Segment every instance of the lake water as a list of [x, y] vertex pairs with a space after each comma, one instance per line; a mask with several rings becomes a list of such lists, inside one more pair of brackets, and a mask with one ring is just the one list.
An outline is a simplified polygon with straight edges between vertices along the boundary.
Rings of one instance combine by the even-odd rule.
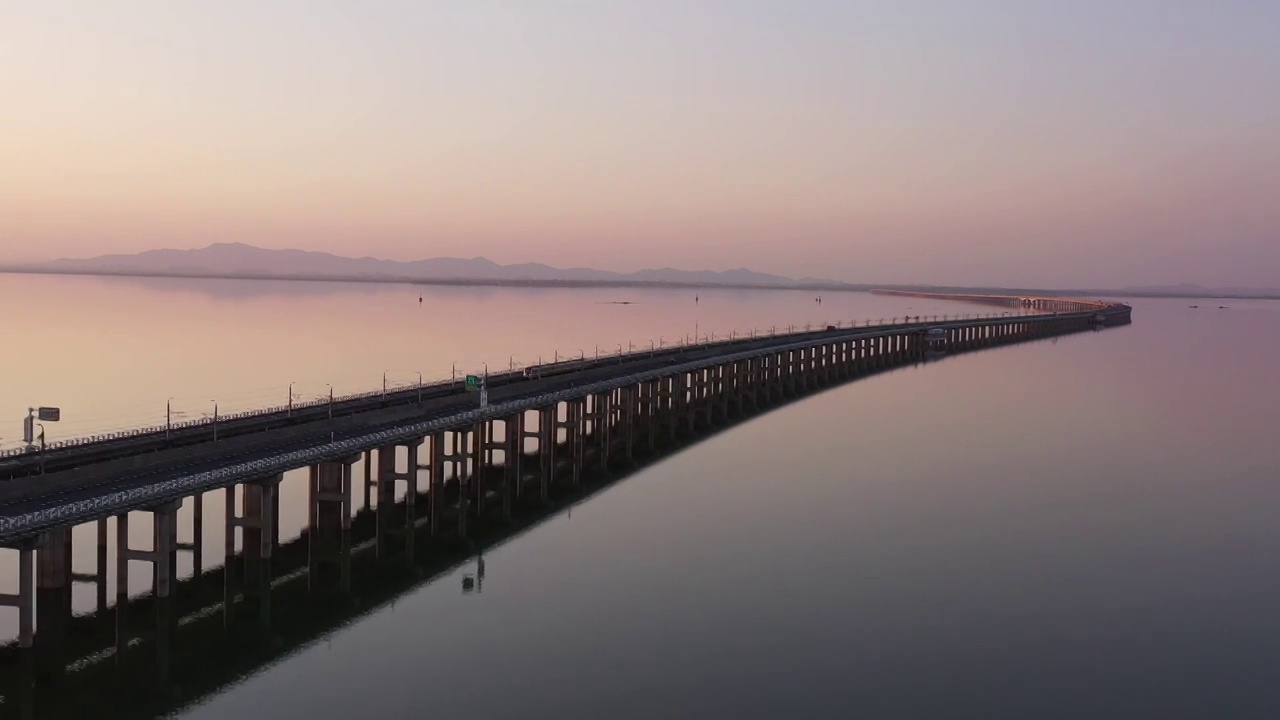
[[[482, 592], [461, 593], [465, 565], [182, 712], [188, 718], [482, 717], [487, 718], [838, 718], [1275, 717], [1280, 710], [1279, 524], [1280, 406], [1274, 367], [1280, 344], [1280, 302], [1136, 300], [1132, 326], [967, 354], [850, 383], [752, 420], [656, 464], [486, 555]], [[0, 400], [18, 412], [49, 394], [109, 413], [121, 399], [186, 393], [203, 399], [261, 378], [255, 388], [317, 382], [376, 383], [383, 369], [445, 371], [455, 355], [471, 364], [556, 350], [694, 330], [899, 315], [986, 312], [983, 308], [863, 295], [825, 295], [821, 310], [806, 293], [702, 293], [696, 307], [685, 294], [458, 289], [428, 291], [421, 314], [414, 288], [200, 285], [27, 278], [2, 280], [5, 294], [29, 282], [59, 297], [56, 322], [17, 321], [26, 347], [68, 351], [15, 356], [28, 383], [0, 385]], [[637, 299], [637, 306], [596, 305], [612, 299]]]

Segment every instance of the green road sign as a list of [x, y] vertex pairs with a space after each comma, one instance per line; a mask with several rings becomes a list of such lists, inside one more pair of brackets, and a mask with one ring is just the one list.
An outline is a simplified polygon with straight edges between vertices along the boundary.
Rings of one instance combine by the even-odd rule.
[[481, 384], [481, 380], [479, 376], [473, 375], [467, 375], [465, 378], [465, 389], [469, 391], [478, 390]]

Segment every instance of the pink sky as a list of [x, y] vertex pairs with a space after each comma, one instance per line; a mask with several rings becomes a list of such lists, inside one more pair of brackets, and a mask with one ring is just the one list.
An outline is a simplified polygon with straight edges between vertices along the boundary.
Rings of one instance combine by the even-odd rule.
[[406, 259], [448, 255], [628, 270], [654, 266], [723, 269], [732, 267], [858, 281], [1081, 286], [1193, 281], [1217, 285], [1280, 285], [1280, 142], [1280, 54], [1264, 29], [1280, 26], [1280, 10], [1266, 3], [1161, 3], [1158, 15], [1138, 0], [1070, 4], [904, 3], [875, 0], [788, 3], [658, 2], [624, 5], [518, 4], [504, 10], [462, 4], [383, 3], [340, 10], [310, 3], [124, 4], [67, 1], [19, 4], [0, 25], [5, 112], [0, 117], [0, 262], [234, 242]]

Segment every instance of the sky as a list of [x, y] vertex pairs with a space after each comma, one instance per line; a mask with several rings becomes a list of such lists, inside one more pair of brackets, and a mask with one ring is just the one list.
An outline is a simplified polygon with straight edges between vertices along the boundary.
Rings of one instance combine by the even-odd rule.
[[1280, 3], [1257, 0], [945, 0], [748, 0], [334, 1], [0, 0], [0, 263], [235, 242], [401, 259], [454, 256], [630, 271], [646, 267], [735, 268], [862, 282], [913, 282], [1068, 287], [1196, 282], [1220, 286], [1280, 286]]

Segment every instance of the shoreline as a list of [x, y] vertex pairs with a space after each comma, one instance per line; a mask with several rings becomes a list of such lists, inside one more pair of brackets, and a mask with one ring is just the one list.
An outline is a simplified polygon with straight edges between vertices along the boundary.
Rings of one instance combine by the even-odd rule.
[[309, 282], [327, 282], [456, 287], [554, 288], [571, 289], [604, 288], [711, 290], [819, 291], [824, 292], [868, 292], [874, 290], [885, 290], [944, 293], [1038, 295], [1059, 297], [1096, 296], [1134, 298], [1264, 300], [1280, 300], [1280, 294], [1270, 293], [1249, 294], [1179, 293], [1133, 290], [1016, 288], [949, 285], [869, 284], [864, 283], [764, 284], [736, 283], [687, 283], [672, 281], [581, 280], [452, 278], [416, 278], [403, 276], [281, 275], [266, 273], [247, 273], [65, 270], [11, 267], [0, 267], [0, 275], [38, 275], [137, 278]]

